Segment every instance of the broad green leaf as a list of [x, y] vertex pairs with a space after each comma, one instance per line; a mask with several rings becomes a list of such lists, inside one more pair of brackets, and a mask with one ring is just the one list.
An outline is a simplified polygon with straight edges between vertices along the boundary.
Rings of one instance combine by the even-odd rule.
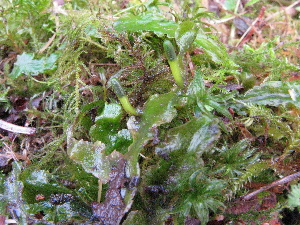
[[227, 11], [228, 10], [234, 10], [237, 4], [237, 0], [225, 0], [224, 5]]
[[244, 96], [241, 99], [243, 102], [261, 105], [277, 106], [281, 105], [286, 106], [289, 104], [291, 104], [299, 108], [300, 106], [300, 85], [295, 84], [290, 82], [274, 81], [270, 81], [261, 84], [260, 86], [256, 86], [252, 89], [246, 92]]
[[[1, 179], [3, 186], [3, 188], [0, 193], [0, 198], [1, 202], [0, 205], [3, 204], [3, 205], [6, 209], [3, 213], [2, 215], [5, 215], [7, 213], [7, 209], [10, 209], [9, 212], [14, 212], [14, 219], [18, 220], [17, 221], [17, 224], [26, 224], [27, 214], [26, 212], [27, 206], [22, 198], [23, 184], [19, 179], [19, 176], [21, 172], [21, 163], [17, 162], [13, 162], [12, 165], [12, 170], [6, 178], [7, 179]], [[2, 210], [2, 206], [1, 205], [0, 210]]]
[[93, 142], [94, 141], [100, 141], [104, 143], [104, 144], [108, 144], [110, 137], [111, 136], [116, 134], [122, 115], [122, 108], [119, 104], [113, 103], [110, 104], [106, 103], [105, 104], [104, 108], [100, 115], [95, 118], [95, 123], [90, 129], [89, 134]]
[[93, 143], [86, 141], [81, 140], [79, 141], [72, 139], [72, 143], [68, 143], [69, 147], [68, 148], [68, 154], [71, 159], [78, 163], [83, 167], [86, 172], [91, 173], [96, 177], [100, 179], [105, 183], [109, 181], [109, 174], [111, 165], [109, 160], [107, 158], [104, 153], [105, 149], [105, 145], [102, 143], [98, 141], [98, 142]]
[[216, 121], [211, 120], [206, 117], [202, 117], [200, 118], [196, 118], [179, 127], [176, 127], [170, 130], [167, 135], [166, 140], [163, 145], [155, 149], [157, 153], [164, 153], [182, 149], [186, 149], [190, 153], [196, 153], [199, 157], [205, 152], [209, 151], [213, 146], [216, 140], [218, 140], [220, 136], [220, 132], [219, 127], [215, 122]]
[[245, 7], [251, 6], [252, 5], [260, 1], [261, 0], [252, 0], [248, 1], [245, 5]]
[[160, 95], [154, 95], [150, 97], [145, 106], [141, 120], [140, 127], [132, 144], [129, 148], [127, 155], [130, 164], [129, 169], [131, 175], [138, 175], [138, 170], [136, 166], [138, 161], [139, 154], [143, 147], [153, 136], [153, 128], [157, 127], [165, 123], [171, 122], [176, 115], [177, 111], [174, 107], [176, 103], [176, 96], [174, 92], [164, 94]]
[[40, 194], [44, 196], [47, 200], [48, 201], [49, 196], [54, 193], [70, 193], [70, 190], [61, 184], [60, 184], [54, 180], [56, 179], [48, 172], [44, 170], [35, 170], [25, 169], [20, 176], [20, 180], [22, 181], [24, 185], [23, 196], [27, 203], [29, 204], [33, 204], [38, 202], [35, 198], [36, 194]]
[[195, 23], [191, 21], [185, 21], [181, 23], [175, 33], [175, 38], [180, 50], [180, 54], [184, 54], [194, 41], [197, 35], [197, 30], [195, 27]]
[[206, 35], [201, 31], [199, 31], [197, 36], [195, 42], [199, 47], [203, 48], [203, 49], [211, 58], [214, 62], [219, 63], [224, 63], [224, 62], [228, 64], [229, 55], [228, 54], [222, 47], [221, 45]]
[[291, 187], [291, 191], [289, 195], [288, 196], [288, 204], [291, 206], [295, 207], [299, 207], [300, 205], [300, 184], [296, 185], [292, 185]]
[[91, 136], [92, 141], [100, 141], [105, 144], [106, 148], [106, 154], [110, 154], [114, 149], [122, 153], [126, 153], [129, 145], [131, 144], [132, 140], [130, 133], [127, 129], [123, 129], [118, 131], [120, 125], [120, 121], [123, 114], [122, 108], [119, 104], [113, 103], [105, 103], [105, 106], [101, 114], [95, 118], [95, 124], [90, 128], [89, 132], [90, 138]]
[[115, 124], [120, 122], [122, 115], [122, 108], [119, 104], [113, 103], [105, 103], [105, 106], [103, 111], [100, 115], [95, 118], [95, 123], [98, 124], [106, 124], [113, 123]]
[[33, 76], [48, 72], [55, 69], [56, 67], [56, 60], [58, 59], [58, 55], [56, 54], [52, 54], [48, 57], [43, 57], [40, 59], [34, 59], [34, 55], [32, 54], [23, 53], [22, 55], [17, 55], [17, 60], [14, 65], [13, 71], [8, 75], [13, 79], [15, 79], [20, 76], [24, 74], [25, 75], [29, 75]]
[[207, 93], [205, 89], [204, 81], [202, 76], [200, 72], [200, 70], [197, 70], [195, 74], [194, 78], [191, 82], [189, 86], [187, 91], [187, 95], [191, 98], [195, 99], [200, 98], [206, 95]]
[[176, 23], [171, 20], [169, 20], [164, 17], [160, 14], [152, 12], [145, 12], [144, 14], [138, 15], [128, 14], [124, 16], [117, 20], [114, 24], [114, 28], [118, 31], [128, 31], [132, 32], [143, 31], [152, 31], [159, 36], [162, 36], [166, 34], [167, 36], [171, 38], [175, 36], [175, 30], [179, 27]]

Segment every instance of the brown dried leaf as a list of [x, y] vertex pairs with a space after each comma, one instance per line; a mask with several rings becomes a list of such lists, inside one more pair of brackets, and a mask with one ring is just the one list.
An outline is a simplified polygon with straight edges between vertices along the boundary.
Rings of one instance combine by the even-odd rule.
[[99, 219], [101, 223], [108, 225], [118, 225], [126, 212], [125, 210], [126, 206], [121, 195], [121, 188], [124, 188], [128, 180], [126, 177], [125, 172], [126, 160], [122, 158], [116, 163], [118, 164], [111, 169], [110, 176], [109, 187], [106, 193], [106, 197], [104, 202], [102, 203], [93, 202], [92, 204], [93, 216]]
[[267, 209], [275, 207], [276, 203], [277, 203], [276, 194], [271, 192], [268, 192], [268, 195], [262, 198], [257, 198], [257, 196], [249, 200], [244, 200], [238, 199], [229, 204], [228, 208], [226, 210], [227, 213], [232, 214], [238, 215], [239, 214], [246, 213], [250, 211], [256, 211], [267, 210]]

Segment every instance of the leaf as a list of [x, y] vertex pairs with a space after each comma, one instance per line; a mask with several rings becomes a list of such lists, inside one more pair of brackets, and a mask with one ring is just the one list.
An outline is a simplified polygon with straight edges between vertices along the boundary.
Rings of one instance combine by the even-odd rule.
[[207, 117], [202, 117], [200, 118], [196, 118], [179, 127], [176, 127], [170, 130], [167, 135], [166, 140], [161, 146], [156, 148], [156, 152], [160, 154], [173, 151], [182, 149], [186, 149], [187, 152], [192, 153], [196, 153], [199, 157], [205, 152], [210, 150], [213, 146], [216, 140], [218, 140], [220, 136], [220, 131], [218, 126], [215, 121], [211, 120]]
[[263, 83], [259, 86], [256, 86], [252, 89], [246, 92], [244, 96], [241, 98], [244, 103], [249, 103], [261, 105], [277, 106], [281, 105], [286, 106], [289, 104], [291, 104], [299, 108], [300, 106], [300, 86], [295, 83], [290, 82], [274, 81], [270, 81]]
[[203, 31], [199, 31], [195, 40], [195, 44], [196, 44], [200, 47], [209, 55], [214, 62], [219, 63], [224, 63], [228, 64], [229, 63], [228, 59], [230, 58], [228, 54], [224, 48], [218, 43], [206, 35], [205, 35]]
[[181, 23], [180, 24], [178, 28], [175, 33], [175, 38], [180, 50], [180, 54], [184, 54], [194, 41], [197, 35], [197, 30], [195, 27], [195, 23], [191, 21], [185, 21]]
[[161, 95], [154, 95], [150, 97], [145, 106], [141, 120], [140, 127], [132, 144], [129, 148], [127, 155], [129, 157], [129, 161], [130, 165], [128, 169], [130, 170], [130, 175], [137, 175], [138, 171], [136, 166], [138, 161], [138, 157], [140, 152], [145, 144], [153, 137], [152, 127], [157, 127], [165, 123], [171, 122], [176, 115], [177, 111], [174, 107], [176, 102], [175, 93], [171, 92]]
[[296, 207], [300, 206], [300, 184], [296, 185], [292, 185], [291, 187], [291, 191], [289, 195], [288, 196], [288, 204], [291, 206]]
[[91, 136], [92, 141], [100, 141], [105, 144], [106, 152], [107, 154], [111, 153], [115, 149], [122, 153], [127, 152], [128, 146], [132, 143], [132, 139], [130, 133], [127, 129], [123, 129], [118, 131], [120, 125], [120, 121], [123, 114], [122, 108], [119, 104], [113, 103], [105, 103], [105, 106], [101, 114], [95, 118], [95, 124], [90, 128], [89, 132], [90, 138]]
[[49, 201], [49, 199], [50, 195], [54, 193], [69, 194], [70, 190], [61, 184], [56, 181], [55, 180], [54, 176], [47, 171], [43, 170], [33, 170], [26, 168], [22, 173], [20, 176], [20, 180], [22, 181], [24, 185], [23, 196], [24, 200], [29, 204], [35, 204], [39, 201], [36, 200], [36, 195], [38, 194], [42, 195], [45, 199], [45, 201]]
[[248, 1], [245, 5], [245, 7], [251, 6], [252, 5], [260, 1], [261, 0], [252, 0]]
[[225, 0], [224, 5], [226, 10], [234, 10], [236, 6], [237, 2], [236, 0]]
[[19, 180], [19, 176], [21, 172], [21, 163], [17, 162], [13, 162], [12, 164], [13, 166], [12, 170], [6, 178], [2, 177], [1, 178], [1, 186], [4, 187], [0, 189], [0, 199], [1, 201], [0, 212], [3, 216], [7, 213], [7, 209], [11, 213], [10, 217], [11, 216], [15, 219], [16, 219], [18, 224], [26, 224], [26, 220], [27, 216], [26, 212], [27, 206], [23, 200], [22, 195], [23, 187], [23, 183]]
[[21, 55], [17, 55], [17, 60], [14, 65], [13, 71], [9, 74], [10, 78], [15, 79], [24, 74], [25, 75], [29, 75], [33, 76], [48, 72], [49, 71], [54, 70], [56, 67], [55, 63], [58, 58], [58, 54], [52, 54], [48, 57], [43, 57], [40, 59], [32, 59], [34, 58], [34, 54], [28, 54], [24, 53]]
[[187, 93], [188, 96], [193, 99], [196, 100], [199, 98], [203, 98], [202, 97], [207, 95], [207, 93], [205, 89], [204, 81], [199, 69], [197, 69], [194, 78], [191, 82], [188, 88]]
[[[105, 149], [105, 145], [99, 141], [93, 143], [86, 141], [81, 140], [79, 141], [72, 139], [68, 144], [68, 154], [70, 158], [82, 166], [86, 172], [91, 173], [96, 177], [102, 180], [104, 184], [109, 181], [109, 174], [111, 166], [111, 162], [108, 157], [104, 153]], [[114, 154], [112, 158], [117, 158], [117, 154]]]
[[[190, 84], [187, 91], [187, 94], [189, 97], [190, 104], [196, 102], [198, 106], [201, 111], [209, 111], [213, 110], [213, 109], [231, 119], [232, 119], [232, 116], [228, 110], [226, 106], [226, 101], [229, 96], [218, 96], [210, 94], [210, 92], [206, 90], [204, 83], [204, 81], [200, 72], [200, 70], [197, 70], [194, 78]], [[222, 104], [218, 103], [217, 101], [221, 102]]]
[[169, 38], [173, 38], [175, 35], [175, 30], [179, 27], [176, 23], [172, 21], [167, 19], [160, 14], [153, 12], [148, 11], [140, 15], [127, 14], [119, 19], [114, 23], [114, 28], [118, 31], [128, 31], [132, 32], [145, 31], [152, 31], [159, 36], [167, 35]]
[[117, 124], [120, 122], [122, 115], [122, 108], [119, 104], [113, 103], [107, 104], [109, 103], [105, 103], [104, 109], [102, 113], [98, 116], [95, 118], [95, 123], [98, 124], [111, 124], [109, 123]]

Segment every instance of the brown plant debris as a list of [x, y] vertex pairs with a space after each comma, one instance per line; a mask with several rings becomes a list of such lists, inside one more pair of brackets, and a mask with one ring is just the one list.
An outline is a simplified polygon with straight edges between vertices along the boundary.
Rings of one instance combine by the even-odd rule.
[[121, 188], [124, 188], [128, 180], [125, 174], [126, 159], [121, 159], [116, 163], [118, 164], [111, 169], [110, 176], [109, 187], [106, 193], [105, 197], [105, 201], [102, 203], [93, 202], [92, 204], [93, 216], [99, 220], [100, 224], [111, 225], [115, 225], [119, 224], [124, 215], [126, 211], [126, 205], [123, 200], [121, 193]]

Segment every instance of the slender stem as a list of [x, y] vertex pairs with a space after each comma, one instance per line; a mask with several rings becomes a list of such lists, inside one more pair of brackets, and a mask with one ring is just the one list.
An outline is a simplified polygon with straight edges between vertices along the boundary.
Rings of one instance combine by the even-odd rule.
[[249, 200], [253, 197], [261, 192], [265, 191], [273, 187], [287, 183], [291, 181], [300, 177], [300, 172], [296, 172], [298, 173], [295, 173], [280, 179], [273, 182], [265, 186], [260, 188], [257, 190], [245, 195], [240, 198], [244, 200]]
[[100, 203], [101, 202], [102, 188], [102, 180], [100, 179], [98, 179], [98, 193], [97, 202]]

